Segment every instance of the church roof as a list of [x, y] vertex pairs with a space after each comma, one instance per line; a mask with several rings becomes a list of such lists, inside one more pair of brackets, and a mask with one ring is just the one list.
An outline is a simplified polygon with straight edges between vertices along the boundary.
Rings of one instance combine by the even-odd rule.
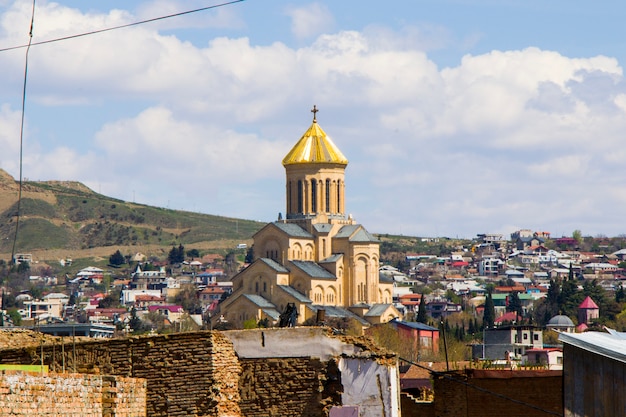
[[313, 278], [322, 279], [337, 279], [336, 276], [331, 273], [316, 263], [311, 261], [292, 260], [291, 263], [297, 267], [308, 275]]
[[332, 229], [332, 225], [327, 223], [317, 223], [313, 225], [313, 228], [319, 233], [329, 233]]
[[289, 270], [277, 262], [269, 258], [259, 258], [259, 260], [263, 262], [273, 269], [277, 272], [285, 273], [289, 273]]
[[384, 314], [391, 306], [391, 304], [374, 304], [367, 312], [365, 315], [367, 317], [378, 317]]
[[308, 232], [301, 227], [296, 224], [279, 222], [275, 222], [271, 224], [273, 224], [289, 236], [292, 237], [313, 238], [313, 235]]
[[599, 309], [598, 305], [592, 300], [590, 296], [587, 296], [583, 301], [578, 307], [580, 309]]
[[300, 139], [284, 158], [282, 162], [283, 166], [298, 164], [332, 163], [335, 164], [347, 165], [348, 161], [338, 148], [317, 123], [315, 118], [313, 123]]
[[558, 315], [553, 317], [548, 321], [547, 326], [552, 327], [567, 327], [565, 328], [573, 327], [575, 326], [572, 320], [568, 317], [564, 315]]
[[358, 225], [346, 225], [342, 227], [334, 237], [335, 238], [348, 238], [352, 242], [380, 242], [375, 237], [365, 230], [362, 226], [357, 224]]
[[307, 297], [299, 292], [294, 288], [290, 286], [286, 285], [278, 285], [278, 288], [282, 289], [284, 291], [301, 303], [312, 303], [312, 300], [311, 300]]
[[338, 254], [334, 254], [320, 261], [319, 263], [335, 263], [339, 261], [343, 256], [343, 254], [339, 253]]
[[273, 304], [263, 297], [255, 294], [241, 294], [248, 299], [256, 305], [261, 308], [265, 308], [274, 309], [276, 308], [274, 304]]
[[353, 319], [365, 326], [370, 326], [370, 323], [365, 320], [347, 309], [336, 306], [324, 305], [310, 305], [309, 307], [313, 312], [317, 313], [318, 310], [325, 310], [325, 316], [328, 318], [348, 318]]

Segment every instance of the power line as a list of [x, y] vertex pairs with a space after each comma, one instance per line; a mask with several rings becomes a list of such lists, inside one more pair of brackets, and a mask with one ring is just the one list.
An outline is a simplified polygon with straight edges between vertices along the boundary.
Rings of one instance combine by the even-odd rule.
[[231, 1], [215, 5], [214, 5], [162, 16], [126, 24], [102, 29], [76, 34], [58, 38], [31, 43], [30, 40], [28, 44], [4, 48], [0, 49], [1, 52], [24, 48], [28, 48], [32, 45], [33, 46], [57, 42], [77, 38], [110, 31], [144, 24], [166, 19], [176, 17], [208, 10], [226, 6], [246, 1], [247, 0], [233, 0]]
[[21, 115], [19, 157], [19, 185], [18, 198], [16, 212], [16, 223], [12, 249], [11, 263], [15, 261], [15, 253], [19, 227], [23, 182], [23, 147], [24, 125], [25, 114], [26, 94], [28, 67], [28, 58], [33, 35], [35, 11], [35, 0], [33, 0], [29, 36], [29, 41], [26, 47], [23, 83], [22, 104]]
[[144, 20], [131, 23], [73, 35], [32, 43], [34, 25], [35, 9], [35, 0], [33, 0], [28, 44], [0, 49], [0, 52], [24, 48], [26, 48], [23, 82], [22, 104], [21, 115], [19, 158], [19, 187], [16, 211], [16, 224], [12, 247], [11, 262], [15, 262], [15, 257], [20, 219], [23, 183], [23, 143], [27, 84], [28, 66], [28, 57], [31, 46], [51, 43], [115, 30], [185, 15], [217, 8], [245, 1], [246, 0], [235, 0], [215, 5], [209, 6]]

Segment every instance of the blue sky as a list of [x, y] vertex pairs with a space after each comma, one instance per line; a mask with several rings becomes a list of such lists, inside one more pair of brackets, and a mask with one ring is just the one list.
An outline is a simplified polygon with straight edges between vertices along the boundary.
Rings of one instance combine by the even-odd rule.
[[[138, 203], [271, 222], [284, 210], [284, 171], [280, 161], [311, 123], [310, 108], [319, 106], [318, 122], [348, 158], [346, 209], [371, 232], [426, 236], [474, 237], [477, 233], [508, 233], [521, 228], [548, 231], [557, 238], [579, 229], [587, 236], [626, 234], [622, 213], [626, 200], [626, 153], [623, 137], [626, 126], [626, 93], [623, 70], [626, 54], [626, 5], [614, 0], [596, 4], [580, 1], [396, 1], [387, 3], [349, 0], [308, 2], [249, 0], [220, 8], [110, 32], [30, 48], [24, 147], [24, 177], [34, 180], [79, 180], [102, 194]], [[203, 1], [93, 1], [37, 2], [33, 41], [43, 41], [217, 4]], [[19, 126], [25, 49], [0, 52], [0, 168], [19, 176]], [[0, 0], [0, 49], [26, 43], [32, 2]]]

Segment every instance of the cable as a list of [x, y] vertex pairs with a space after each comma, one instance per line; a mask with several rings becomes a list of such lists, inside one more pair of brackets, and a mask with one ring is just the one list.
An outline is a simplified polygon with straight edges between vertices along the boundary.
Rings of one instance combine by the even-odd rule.
[[528, 403], [523, 401], [512, 398], [496, 392], [491, 391], [467, 382], [456, 379], [445, 373], [436, 371], [428, 367], [421, 365], [410, 360], [399, 357], [398, 359], [416, 366], [423, 369], [428, 370], [432, 374], [449, 380], [455, 382], [462, 384], [466, 386], [474, 389], [512, 402], [530, 408], [546, 413], [551, 415], [562, 416], [562, 414], [549, 410], [544, 409], [533, 404]]
[[[224, 3], [181, 12], [149, 19], [112, 27], [82, 33], [43, 41], [32, 43], [33, 46], [51, 43], [101, 33], [134, 26], [180, 16], [230, 5], [242, 2], [247, 0], [233, 0]], [[0, 52], [23, 48], [28, 48], [32, 45], [30, 41], [27, 45], [22, 45], [4, 48], [0, 48]]]
[[25, 114], [26, 94], [28, 67], [28, 58], [33, 35], [35, 11], [35, 0], [33, 0], [31, 19], [29, 34], [29, 41], [26, 49], [23, 86], [22, 103], [21, 117], [20, 136], [19, 167], [19, 186], [17, 206], [15, 234], [13, 241], [11, 261], [13, 264], [15, 261], [15, 253], [17, 241], [20, 219], [20, 215], [23, 184], [23, 148], [24, 126]]
[[15, 255], [20, 221], [20, 217], [23, 183], [23, 145], [27, 81], [28, 69], [28, 59], [30, 47], [35, 45], [39, 45], [61, 41], [105, 32], [115, 30], [180, 16], [221, 7], [245, 1], [246, 0], [235, 0], [215, 5], [195, 9], [135, 22], [127, 24], [68, 36], [32, 43], [35, 11], [35, 0], [33, 0], [28, 44], [0, 49], [0, 52], [24, 48], [26, 48], [22, 102], [20, 134], [19, 169], [19, 187], [16, 214], [16, 225], [12, 248], [11, 263], [15, 263]]

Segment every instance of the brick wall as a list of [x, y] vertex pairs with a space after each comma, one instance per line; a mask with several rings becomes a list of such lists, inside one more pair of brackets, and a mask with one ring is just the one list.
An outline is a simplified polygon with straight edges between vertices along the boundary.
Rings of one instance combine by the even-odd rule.
[[137, 417], [146, 416], [146, 380], [133, 378], [77, 374], [45, 374], [14, 371], [1, 371], [0, 376], [0, 416], [35, 416], [52, 415], [62, 417], [72, 417], [76, 416], [87, 417]]
[[401, 401], [403, 416], [438, 417], [544, 417], [548, 415], [563, 415], [563, 377], [561, 371], [532, 371], [486, 370], [469, 369], [464, 371], [458, 371], [434, 375], [434, 401], [430, 403], [415, 402], [403, 394]]
[[148, 416], [249, 416], [325, 416], [332, 405], [341, 405], [341, 376], [334, 357], [323, 359], [308, 357], [254, 358], [238, 358], [230, 339], [224, 333], [203, 331], [152, 336], [136, 336], [124, 339], [77, 341], [65, 337], [64, 343], [24, 349], [0, 350], [0, 363], [27, 364], [40, 364], [42, 360], [53, 371], [73, 371], [92, 374], [142, 378], [146, 380], [146, 408]]
[[34, 348], [5, 350], [0, 353], [0, 363], [40, 364], [42, 360], [53, 371], [74, 371], [84, 373], [114, 375], [147, 379], [147, 413], [151, 416], [239, 416], [239, 377], [241, 369], [230, 341], [221, 332], [194, 332], [168, 335], [133, 337], [121, 339], [74, 342], [71, 338], [65, 338], [65, 345], [50, 345]]
[[241, 406], [242, 415], [249, 416], [291, 416], [314, 417], [323, 416], [332, 405], [340, 405], [342, 388], [339, 373], [335, 361], [323, 362], [316, 358], [281, 358], [279, 359], [245, 359], [241, 360], [242, 371], [240, 379], [241, 395]]

